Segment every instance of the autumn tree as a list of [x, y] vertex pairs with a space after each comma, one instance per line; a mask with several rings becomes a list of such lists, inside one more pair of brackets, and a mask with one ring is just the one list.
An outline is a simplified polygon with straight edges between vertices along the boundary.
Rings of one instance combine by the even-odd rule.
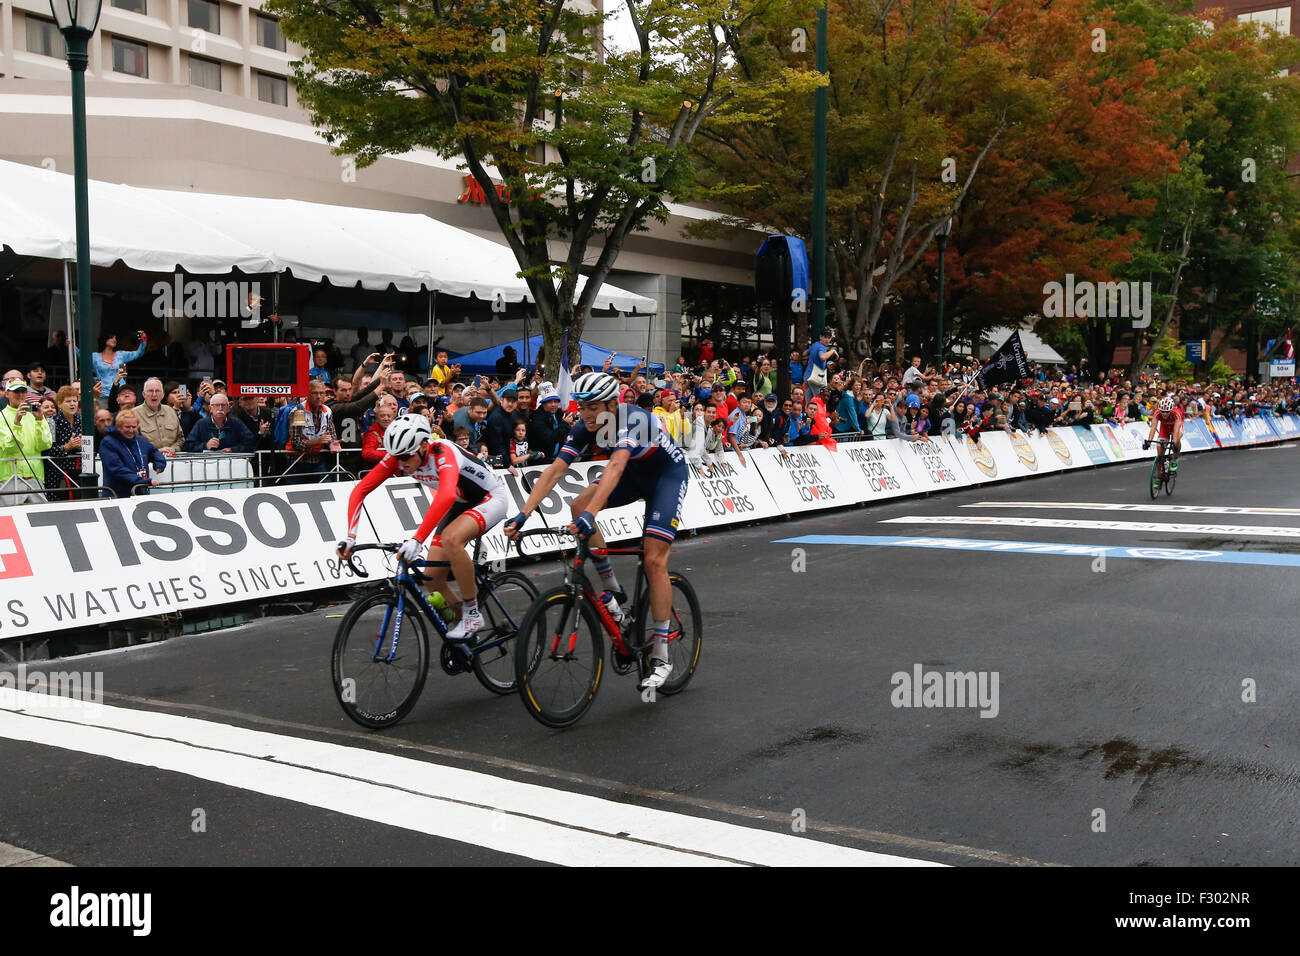
[[[990, 150], [1009, 126], [1030, 120], [1034, 96], [1006, 52], [986, 40], [1001, 7], [988, 0], [896, 0], [867, 3], [839, 0], [830, 4], [828, 162], [828, 318], [852, 360], [866, 356], [885, 307], [900, 280], [918, 265], [941, 223], [959, 211]], [[759, 224], [806, 237], [810, 231], [812, 144], [809, 98], [803, 94], [777, 125], [740, 125], [712, 142], [707, 154], [712, 185], [724, 192], [733, 217], [724, 223], [703, 224], [695, 230], [708, 235], [728, 225]], [[813, 52], [790, 42], [790, 30], [773, 29], [768, 50], [789, 66], [810, 61]]]
[[1038, 93], [1033, 120], [1008, 131], [988, 158], [983, 176], [975, 183], [949, 248], [950, 268], [966, 280], [955, 284], [949, 307], [962, 334], [973, 337], [991, 326], [1017, 325], [1025, 317], [1038, 316], [1038, 330], [1050, 337], [1065, 324], [1078, 323], [1088, 356], [1107, 364], [1119, 334], [1131, 330], [1132, 319], [1099, 315], [1044, 317], [1044, 286], [1073, 277], [1102, 284], [1130, 276], [1136, 255], [1148, 273], [1171, 270], [1169, 244], [1141, 253], [1149, 218], [1158, 208], [1158, 186], [1179, 169], [1177, 97], [1157, 81], [1155, 59], [1142, 29], [1125, 27], [1092, 0], [1059, 0], [1049, 5], [1020, 5], [1004, 9], [992, 26], [992, 40], [1021, 66], [1026, 82]]
[[[804, 3], [774, 5], [756, 0], [626, 0], [638, 46], [627, 53], [602, 48], [602, 17], [560, 0], [332, 0], [270, 0], [266, 8], [280, 16], [283, 32], [308, 51], [294, 72], [299, 98], [338, 153], [356, 156], [359, 167], [421, 146], [462, 162], [478, 184], [536, 302], [549, 355], [547, 374], [555, 374], [564, 330], [569, 330], [570, 360], [574, 362], [586, 318], [629, 233], [668, 216], [666, 201], [690, 195], [694, 185], [693, 144], [704, 129], [718, 134], [739, 123], [761, 127], [778, 117], [790, 92], [811, 89], [819, 80], [809, 69], [756, 70], [739, 67], [751, 38], [769, 31], [769, 22]], [[568, 244], [562, 259], [552, 261], [550, 240]], [[509, 201], [497, 194], [497, 181], [507, 188]]]

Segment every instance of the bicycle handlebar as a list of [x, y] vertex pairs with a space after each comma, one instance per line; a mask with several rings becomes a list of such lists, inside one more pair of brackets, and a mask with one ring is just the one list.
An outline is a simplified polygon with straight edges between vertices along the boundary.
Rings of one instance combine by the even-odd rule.
[[525, 538], [542, 535], [553, 536], [564, 535], [574, 538], [582, 547], [587, 543], [580, 537], [566, 527], [555, 529], [544, 528], [518, 532], [513, 539], [514, 547], [521, 558], [526, 557], [522, 549], [522, 544]]
[[[369, 577], [369, 574], [352, 560], [352, 555], [365, 550], [380, 550], [390, 553], [397, 553], [402, 545], [396, 544], [373, 543], [354, 546], [346, 559], [349, 566], [360, 577]], [[418, 560], [414, 562], [405, 562], [400, 559], [417, 580], [430, 580], [430, 576], [419, 573], [415, 568], [431, 566], [429, 562], [424, 560]], [[339, 542], [337, 550], [342, 552], [346, 547], [346, 542]]]

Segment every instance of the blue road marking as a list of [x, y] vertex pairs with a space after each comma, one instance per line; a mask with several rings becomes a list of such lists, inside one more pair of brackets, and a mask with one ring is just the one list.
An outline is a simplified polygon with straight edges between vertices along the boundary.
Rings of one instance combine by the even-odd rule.
[[980, 539], [851, 535], [826, 535], [822, 534], [781, 539], [773, 543], [923, 548], [949, 550], [1022, 553], [1078, 557], [1096, 557], [1186, 561], [1256, 565], [1300, 567], [1300, 555], [1259, 551], [1229, 552], [1187, 549], [1097, 545]]

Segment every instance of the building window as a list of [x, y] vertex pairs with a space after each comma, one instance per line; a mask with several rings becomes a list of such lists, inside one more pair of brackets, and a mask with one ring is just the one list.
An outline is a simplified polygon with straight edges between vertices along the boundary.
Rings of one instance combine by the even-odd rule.
[[258, 72], [257, 77], [257, 91], [259, 100], [281, 106], [288, 106], [288, 83], [286, 78]]
[[116, 8], [138, 13], [142, 15], [147, 15], [147, 9], [146, 0], [111, 0], [111, 5]]
[[113, 36], [112, 41], [113, 71], [144, 78], [148, 78], [148, 48], [146, 44], [134, 42]]
[[54, 57], [64, 58], [66, 54], [64, 41], [54, 21], [40, 19], [28, 13], [25, 18], [26, 24], [26, 48], [28, 52]]
[[189, 65], [189, 84], [220, 92], [221, 88], [221, 66], [218, 62], [190, 55], [188, 59]]
[[214, 34], [220, 34], [220, 4], [211, 0], [188, 0], [188, 23], [191, 28], [201, 29]]
[[1249, 22], [1264, 26], [1272, 27], [1282, 34], [1287, 35], [1291, 30], [1291, 6], [1287, 6], [1242, 14], [1238, 16], [1239, 21]]
[[256, 18], [256, 42], [260, 46], [284, 52], [286, 48], [286, 40], [280, 29], [278, 21], [259, 13]]

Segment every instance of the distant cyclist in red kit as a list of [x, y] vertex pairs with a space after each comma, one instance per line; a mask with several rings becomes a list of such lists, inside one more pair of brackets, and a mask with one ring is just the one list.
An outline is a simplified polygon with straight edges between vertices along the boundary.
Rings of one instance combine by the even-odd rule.
[[1152, 416], [1150, 430], [1147, 438], [1143, 443], [1143, 450], [1149, 448], [1153, 438], [1159, 433], [1159, 439], [1172, 439], [1171, 451], [1172, 455], [1169, 467], [1171, 473], [1176, 473], [1178, 457], [1181, 447], [1181, 440], [1183, 433], [1183, 414], [1177, 406], [1173, 394], [1166, 394], [1159, 403], [1157, 412]]

